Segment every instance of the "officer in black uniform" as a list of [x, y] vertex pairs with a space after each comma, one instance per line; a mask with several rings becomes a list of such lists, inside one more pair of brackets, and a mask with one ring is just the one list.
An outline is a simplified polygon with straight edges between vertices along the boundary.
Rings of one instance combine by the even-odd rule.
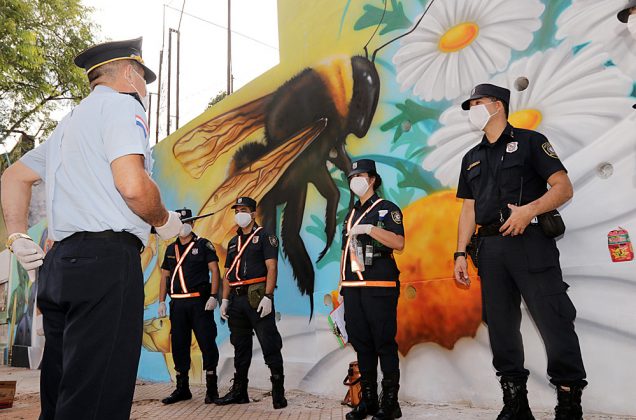
[[582, 419], [581, 392], [587, 383], [577, 335], [574, 328], [576, 310], [566, 292], [568, 285], [563, 281], [556, 242], [545, 233], [536, 217], [559, 207], [572, 197], [573, 189], [564, 167], [549, 141], [538, 132], [512, 127], [507, 121], [510, 90], [489, 84], [481, 84], [474, 89], [470, 98], [462, 104], [462, 108], [469, 111], [469, 119], [474, 126], [485, 132], [484, 138], [463, 157], [457, 195], [464, 200], [459, 222], [458, 246], [455, 255], [455, 279], [466, 287], [470, 285], [467, 269], [466, 248], [478, 224], [477, 242], [479, 274], [481, 278], [485, 320], [488, 326], [494, 366], [500, 379], [504, 397], [504, 406], [498, 419], [533, 419], [527, 398], [526, 383], [529, 371], [524, 368], [524, 352], [520, 328], [521, 317], [520, 302], [522, 297], [544, 341], [548, 359], [548, 373], [558, 392], [557, 419]]
[[[340, 292], [344, 299], [346, 328], [349, 341], [356, 351], [361, 375], [362, 396], [361, 403], [346, 415], [346, 419], [364, 419], [369, 414], [375, 419], [392, 419], [402, 417], [398, 401], [399, 379], [400, 375], [397, 343], [395, 337], [397, 330], [397, 305], [399, 293], [399, 271], [393, 256], [393, 250], [401, 251], [404, 247], [404, 230], [401, 210], [396, 204], [380, 198], [376, 192], [382, 182], [373, 160], [363, 159], [352, 163], [352, 171], [348, 174], [351, 189], [359, 198], [345, 219], [343, 228], [341, 274], [342, 279]], [[377, 368], [379, 358], [382, 374], [382, 402], [378, 403], [377, 384]]]
[[[218, 363], [219, 354], [216, 342], [217, 331], [213, 311], [218, 304], [217, 299], [220, 277], [217, 254], [211, 242], [207, 239], [199, 237], [192, 231], [193, 221], [184, 223], [177, 240], [168, 247], [161, 267], [162, 279], [160, 286], [159, 309], [158, 314], [161, 318], [166, 315], [165, 297], [170, 294], [171, 345], [176, 374], [176, 389], [167, 397], [161, 401], [165, 404], [171, 404], [179, 401], [191, 399], [192, 395], [189, 389], [189, 380], [191, 340], [193, 330], [203, 357], [203, 367], [206, 372], [206, 390], [205, 403], [210, 404], [218, 397], [216, 368]], [[176, 211], [183, 220], [192, 217], [192, 210], [186, 208]], [[212, 273], [212, 280], [210, 283], [210, 273]]]
[[235, 350], [234, 366], [235, 370], [233, 385], [227, 394], [214, 402], [219, 405], [249, 403], [248, 390], [248, 373], [252, 357], [252, 337], [254, 331], [262, 349], [264, 359], [271, 372], [273, 408], [279, 409], [287, 406], [284, 388], [284, 374], [282, 353], [282, 340], [276, 326], [274, 304], [274, 292], [277, 276], [278, 240], [276, 236], [259, 226], [255, 221], [256, 201], [249, 197], [239, 197], [232, 207], [235, 211], [235, 221], [238, 226], [237, 235], [228, 242], [226, 265], [227, 271], [224, 278], [223, 297], [221, 308], [221, 316], [229, 321], [230, 340]]

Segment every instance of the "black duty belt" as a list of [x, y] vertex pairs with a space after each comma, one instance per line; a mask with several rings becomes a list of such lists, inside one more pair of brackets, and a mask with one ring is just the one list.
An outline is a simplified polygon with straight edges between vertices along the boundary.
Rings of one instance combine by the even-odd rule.
[[94, 239], [112, 242], [118, 242], [123, 244], [132, 246], [140, 252], [144, 249], [142, 241], [136, 236], [128, 232], [117, 232], [110, 230], [99, 232], [77, 232], [59, 242], [68, 242], [86, 239]]
[[477, 233], [479, 237], [483, 237], [499, 235], [501, 234], [500, 229], [503, 225], [503, 223], [499, 222], [479, 227], [478, 231]]

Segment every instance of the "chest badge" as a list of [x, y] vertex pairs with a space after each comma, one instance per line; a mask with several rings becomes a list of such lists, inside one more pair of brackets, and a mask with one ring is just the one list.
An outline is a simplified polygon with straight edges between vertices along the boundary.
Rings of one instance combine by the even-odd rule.
[[511, 142], [507, 144], [506, 148], [506, 152], [509, 153], [513, 153], [517, 151], [518, 149], [518, 142]]
[[194, 255], [198, 255], [199, 251], [199, 249], [197, 248], [193, 248], [191, 252], [193, 256]]
[[254, 236], [253, 240], [252, 238], [252, 243], [255, 244], [257, 244], [259, 241], [259, 236]]

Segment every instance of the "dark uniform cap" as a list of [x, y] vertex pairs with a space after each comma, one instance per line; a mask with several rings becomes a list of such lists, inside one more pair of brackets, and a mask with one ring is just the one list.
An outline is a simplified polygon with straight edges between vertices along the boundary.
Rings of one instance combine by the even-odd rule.
[[257, 202], [253, 199], [249, 197], [238, 197], [235, 204], [230, 207], [233, 209], [240, 206], [245, 206], [249, 207], [254, 211], [256, 210]]
[[141, 52], [142, 48], [142, 37], [129, 40], [107, 42], [93, 46], [85, 50], [75, 57], [74, 62], [78, 67], [84, 68], [87, 74], [100, 66], [114, 61], [123, 60], [133, 60], [139, 63], [144, 69], [144, 76], [146, 83], [151, 83], [156, 80], [156, 76], [154, 72], [144, 65]]
[[479, 84], [472, 90], [470, 98], [463, 102], [461, 106], [463, 110], [470, 110], [470, 101], [486, 97], [493, 97], [505, 102], [506, 105], [508, 105], [510, 100], [510, 90], [505, 88], [490, 84]]
[[348, 179], [355, 175], [362, 173], [368, 173], [372, 175], [376, 175], [377, 173], [376, 168], [375, 161], [368, 159], [363, 159], [352, 162], [352, 171], [349, 172]]
[[618, 20], [622, 22], [623, 23], [627, 23], [630, 14], [630, 9], [636, 7], [636, 0], [631, 0], [626, 6], [623, 10], [620, 11], [617, 15]]
[[181, 208], [183, 209], [178, 209], [174, 211], [179, 214], [181, 220], [182, 219], [188, 218], [192, 217], [193, 214], [191, 209], [185, 208]]

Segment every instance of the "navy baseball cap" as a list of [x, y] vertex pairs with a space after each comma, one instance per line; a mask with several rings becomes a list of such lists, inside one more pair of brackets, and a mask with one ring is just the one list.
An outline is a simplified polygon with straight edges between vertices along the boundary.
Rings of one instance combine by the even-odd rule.
[[133, 60], [140, 64], [144, 70], [144, 78], [147, 84], [156, 81], [156, 76], [154, 72], [144, 65], [141, 52], [143, 37], [134, 39], [108, 42], [96, 45], [85, 50], [75, 57], [74, 62], [79, 68], [84, 68], [87, 75], [96, 68], [108, 63], [121, 60]]
[[253, 211], [255, 211], [257, 206], [257, 202], [253, 199], [249, 197], [238, 197], [235, 203], [230, 207], [233, 209], [240, 206], [244, 206], [248, 207]]
[[464, 101], [461, 106], [463, 110], [470, 110], [470, 101], [487, 97], [492, 97], [502, 101], [507, 105], [509, 104], [510, 100], [510, 90], [506, 88], [501, 87], [491, 84], [479, 84], [472, 90], [470, 98]]
[[181, 220], [184, 219], [192, 217], [193, 214], [191, 209], [185, 208], [181, 208], [183, 209], [178, 209], [174, 211], [177, 213], [178, 213]]
[[368, 159], [363, 159], [352, 162], [352, 169], [348, 175], [348, 179], [355, 175], [362, 173], [368, 173], [372, 175], [377, 174], [375, 161]]

